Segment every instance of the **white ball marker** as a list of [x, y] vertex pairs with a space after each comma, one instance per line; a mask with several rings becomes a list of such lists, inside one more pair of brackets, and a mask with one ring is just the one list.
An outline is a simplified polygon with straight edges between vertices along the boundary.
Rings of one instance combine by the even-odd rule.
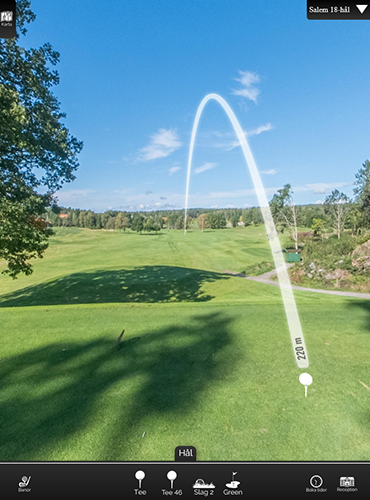
[[305, 386], [305, 397], [307, 397], [307, 388], [310, 384], [311, 385], [313, 380], [311, 375], [307, 373], [303, 373], [299, 376], [299, 380], [301, 384]]
[[135, 477], [138, 481], [139, 483], [139, 487], [141, 490], [141, 485], [142, 481], [145, 477], [145, 475], [144, 471], [140, 470], [139, 470], [135, 472]]
[[172, 470], [167, 473], [167, 478], [170, 480], [171, 484], [171, 489], [173, 489], [173, 483], [174, 481], [177, 477], [177, 473], [174, 471]]

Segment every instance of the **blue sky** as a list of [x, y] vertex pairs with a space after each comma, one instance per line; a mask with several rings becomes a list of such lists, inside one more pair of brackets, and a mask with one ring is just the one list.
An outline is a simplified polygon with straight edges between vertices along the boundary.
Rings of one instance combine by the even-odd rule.
[[[135, 210], [184, 207], [187, 159], [191, 130], [197, 107], [206, 93], [215, 92], [225, 98], [234, 111], [246, 133], [269, 198], [287, 182], [293, 186], [295, 203], [321, 203], [334, 187], [352, 196], [354, 175], [370, 154], [369, 114], [370, 106], [369, 21], [307, 21], [305, 0], [180, 0], [112, 0], [104, 3], [92, 0], [53, 2], [34, 0], [30, 3], [37, 17], [23, 42], [27, 46], [38, 46], [47, 41], [62, 55], [58, 66], [61, 82], [54, 90], [67, 117], [65, 122], [72, 134], [84, 142], [77, 179], [63, 188], [58, 194], [60, 205], [103, 211], [110, 208]], [[227, 116], [217, 103], [209, 102], [202, 117], [194, 154], [189, 203], [190, 207], [240, 207], [258, 205], [251, 178]]]

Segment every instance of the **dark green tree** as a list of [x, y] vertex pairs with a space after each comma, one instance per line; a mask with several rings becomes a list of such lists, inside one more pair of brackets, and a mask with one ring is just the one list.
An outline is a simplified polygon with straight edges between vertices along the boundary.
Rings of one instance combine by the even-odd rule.
[[173, 212], [168, 215], [167, 224], [168, 229], [173, 229], [175, 228], [178, 217], [178, 212]]
[[50, 88], [59, 83], [58, 72], [50, 68], [58, 63], [59, 55], [48, 42], [38, 49], [26, 49], [20, 45], [20, 38], [26, 34], [26, 25], [35, 19], [28, 0], [17, 0], [17, 36], [12, 39], [0, 39], [0, 258], [7, 260], [7, 268], [4, 272], [14, 278], [20, 273], [31, 274], [32, 270], [30, 259], [42, 256], [48, 245], [48, 239], [52, 232], [43, 219], [46, 209], [54, 204], [54, 194], [63, 184], [74, 180], [74, 173], [78, 167], [77, 155], [82, 150], [82, 143], [72, 136], [62, 122], [65, 115], [61, 113], [59, 103]]
[[140, 213], [135, 213], [132, 220], [131, 227], [132, 230], [138, 232], [142, 233], [144, 226], [144, 219], [143, 215], [139, 214]]
[[93, 229], [96, 227], [96, 217], [95, 213], [89, 210], [86, 214], [85, 221], [86, 228]]
[[150, 217], [146, 217], [143, 224], [143, 230], [147, 232], [151, 232], [154, 231], [157, 233], [161, 229], [160, 225], [155, 219], [153, 216], [148, 216]]
[[230, 221], [233, 227], [237, 227], [239, 220], [240, 216], [236, 213], [234, 212], [231, 216]]
[[368, 226], [370, 222], [370, 161], [366, 160], [355, 176], [356, 179], [354, 184], [355, 186], [354, 190], [355, 200], [360, 210], [363, 214], [367, 221]]
[[211, 229], [224, 229], [226, 226], [226, 220], [223, 213], [220, 211], [214, 211], [207, 214], [207, 218], [209, 225]]
[[184, 229], [184, 216], [180, 215], [181, 216], [177, 215], [177, 218], [175, 224], [175, 229]]

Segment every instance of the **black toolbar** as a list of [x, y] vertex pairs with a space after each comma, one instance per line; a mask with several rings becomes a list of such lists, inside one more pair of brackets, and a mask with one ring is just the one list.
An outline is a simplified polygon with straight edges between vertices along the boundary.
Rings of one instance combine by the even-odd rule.
[[333, 1], [323, 0], [307, 0], [307, 18], [311, 20], [370, 20], [370, 5], [365, 3], [361, 3], [361, 1], [339, 1], [331, 0]]
[[301, 498], [314, 494], [321, 494], [328, 498], [337, 498], [345, 494], [347, 498], [370, 498], [370, 463], [274, 462], [265, 463], [225, 462], [210, 463], [195, 462], [121, 463], [117, 462], [94, 463], [49, 462], [45, 463], [0, 463], [0, 498], [19, 498], [20, 493], [35, 498], [52, 498], [67, 495], [79, 495], [106, 498], [195, 498], [221, 498], [228, 497], [271, 498], [279, 496]]

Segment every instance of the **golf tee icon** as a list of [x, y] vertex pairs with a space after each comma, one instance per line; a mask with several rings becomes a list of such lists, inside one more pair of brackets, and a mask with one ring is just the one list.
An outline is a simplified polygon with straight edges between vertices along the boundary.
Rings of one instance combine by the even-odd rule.
[[167, 477], [171, 483], [171, 489], [173, 489], [173, 483], [174, 481], [177, 477], [177, 473], [175, 471], [171, 470], [167, 473]]
[[305, 386], [305, 397], [307, 397], [307, 389], [309, 385], [311, 385], [313, 380], [311, 375], [307, 373], [303, 373], [299, 376], [299, 380], [301, 384]]
[[142, 481], [145, 477], [145, 475], [144, 471], [140, 470], [139, 470], [135, 473], [135, 477], [138, 481], [139, 483], [139, 487], [141, 490], [141, 485]]

